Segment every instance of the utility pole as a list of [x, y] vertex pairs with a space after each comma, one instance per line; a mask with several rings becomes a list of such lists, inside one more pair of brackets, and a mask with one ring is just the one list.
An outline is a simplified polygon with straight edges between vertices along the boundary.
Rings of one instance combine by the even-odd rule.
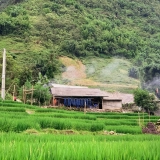
[[13, 102], [15, 99], [15, 86], [14, 84], [13, 96]]
[[6, 63], [6, 51], [4, 48], [3, 55], [3, 59], [2, 72], [2, 81], [1, 94], [2, 99], [5, 100], [5, 77]]

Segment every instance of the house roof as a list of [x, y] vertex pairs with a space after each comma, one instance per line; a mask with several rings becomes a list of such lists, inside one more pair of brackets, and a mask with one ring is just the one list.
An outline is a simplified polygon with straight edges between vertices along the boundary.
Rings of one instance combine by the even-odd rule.
[[114, 101], [122, 101], [122, 99], [118, 97], [115, 97], [108, 95], [108, 97], [103, 97], [103, 100]]
[[107, 98], [112, 99], [121, 99], [122, 100], [122, 104], [130, 103], [134, 103], [134, 98], [133, 94], [128, 94], [117, 92], [111, 93], [107, 92], [107, 94], [109, 97]]
[[73, 97], [73, 96], [78, 97], [101, 97], [108, 96], [106, 92], [102, 91], [99, 89], [82, 88], [74, 88], [58, 87], [55, 87], [51, 88], [51, 91], [52, 95], [56, 96]]
[[103, 91], [102, 91], [99, 89], [92, 89], [87, 87], [81, 86], [73, 86], [65, 85], [55, 84], [50, 85], [52, 86], [51, 91], [52, 95], [62, 97], [93, 97], [103, 97], [104, 100], [114, 100], [112, 101], [122, 100], [122, 104], [130, 103], [134, 103], [134, 98], [133, 94], [128, 94], [117, 92], [111, 93]]
[[65, 85], [52, 83], [50, 84], [52, 87], [65, 88], [89, 88], [85, 86], [77, 86]]

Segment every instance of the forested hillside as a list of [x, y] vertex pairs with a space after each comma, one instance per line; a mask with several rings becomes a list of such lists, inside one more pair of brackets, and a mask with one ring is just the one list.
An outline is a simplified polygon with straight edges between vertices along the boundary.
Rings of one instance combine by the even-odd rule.
[[94, 0], [25, 0], [18, 1], [14, 0], [6, 1], [1, 0], [0, 3], [1, 7], [0, 20], [0, 49], [6, 48], [8, 53], [7, 58], [7, 71], [8, 77], [6, 85], [9, 87], [11, 83], [15, 82], [21, 87], [27, 79], [33, 83], [35, 83], [38, 79], [38, 73], [41, 72], [43, 76], [45, 75], [50, 79], [64, 70], [64, 66], [59, 62], [59, 57], [63, 55], [75, 58], [84, 59], [90, 57], [108, 58], [113, 57], [123, 57], [128, 59], [132, 62], [133, 66], [129, 71], [129, 76], [140, 79], [143, 82], [147, 82], [159, 76], [160, 70], [160, 56], [159, 52], [160, 46], [160, 0], [100, 0], [102, 1]]

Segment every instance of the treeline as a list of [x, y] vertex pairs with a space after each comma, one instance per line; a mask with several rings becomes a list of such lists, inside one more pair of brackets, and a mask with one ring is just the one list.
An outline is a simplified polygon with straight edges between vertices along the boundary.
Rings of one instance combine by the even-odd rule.
[[[19, 37], [18, 41], [25, 44], [24, 49], [22, 49], [17, 53], [12, 49], [9, 51], [17, 65], [26, 66], [21, 69], [20, 79], [21, 81], [19, 85], [25, 84], [24, 80], [28, 77], [32, 82], [39, 72], [51, 78], [53, 78], [55, 74], [60, 72], [58, 62], [58, 57], [62, 55], [83, 58], [90, 56], [107, 57], [119, 56], [120, 57], [125, 57], [133, 60], [134, 65], [130, 72], [130, 75], [136, 75], [135, 78], [140, 77], [142, 81], [147, 81], [158, 75], [160, 70], [159, 61], [160, 37], [160, 14], [159, 10], [160, 4], [159, 0], [141, 0], [137, 1], [127, 0], [101, 0], [101, 3], [97, 0], [34, 0], [36, 1], [28, 0], [13, 6], [9, 6], [4, 11], [0, 13], [0, 35], [11, 38], [14, 42], [15, 37]], [[50, 59], [50, 55], [54, 55], [52, 60]], [[34, 61], [31, 66], [30, 64], [33, 58]], [[27, 47], [32, 45], [36, 47]], [[16, 50], [18, 50], [18, 44]], [[47, 63], [48, 60], [51, 63]], [[16, 62], [18, 61], [23, 63]]]

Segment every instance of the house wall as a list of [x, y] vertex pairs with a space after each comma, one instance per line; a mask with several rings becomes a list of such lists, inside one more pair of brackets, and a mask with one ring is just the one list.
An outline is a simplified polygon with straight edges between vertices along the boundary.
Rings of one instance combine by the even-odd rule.
[[103, 100], [103, 105], [102, 109], [113, 110], [121, 110], [122, 108], [122, 101], [120, 100]]

